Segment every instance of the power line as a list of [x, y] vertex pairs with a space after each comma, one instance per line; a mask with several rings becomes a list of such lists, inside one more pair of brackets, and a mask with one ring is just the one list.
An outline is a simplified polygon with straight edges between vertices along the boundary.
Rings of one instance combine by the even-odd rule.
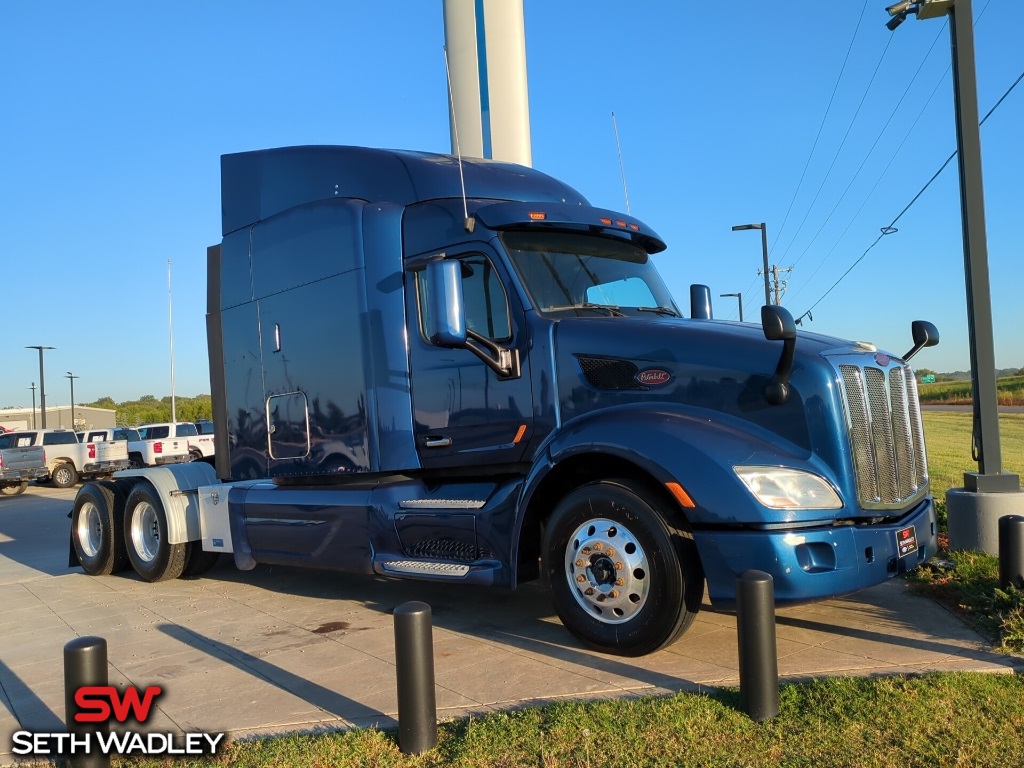
[[[866, 256], [882, 238], [897, 231], [895, 225], [929, 187], [956, 156], [958, 152], [954, 151], [916, 195], [893, 220], [888, 226], [881, 228], [881, 233], [819, 299], [804, 313], [799, 317], [798, 321], [809, 314]], [[979, 126], [983, 125], [1008, 96], [1024, 78], [1024, 72], [1022, 72], [1007, 90], [979, 122]]]
[[790, 203], [779, 230], [778, 238], [780, 238], [785, 229], [789, 216], [803, 183], [810, 163], [812, 159], [822, 133], [848, 62], [857, 36], [861, 28], [868, 1], [866, 0], [863, 7], [834, 87], [814, 141]]
[[[893, 151], [887, 163], [853, 215], [842, 232], [822, 259], [803, 283], [794, 293], [793, 298], [796, 298], [810, 283], [834, 252], [849, 230], [855, 222], [863, 209], [889, 170], [895, 160], [900, 154], [905, 144], [911, 137], [915, 135], [915, 129], [934, 98], [939, 88], [943, 83], [951, 68], [950, 63], [936, 82], [931, 92], [919, 111], [916, 117], [908, 130], [904, 132], [903, 137], [898, 146]], [[922, 61], [922, 67], [930, 54], [931, 48]], [[939, 35], [943, 32], [940, 28]], [[936, 42], [933, 41], [933, 48]], [[915, 72], [915, 78], [918, 76]], [[918, 70], [920, 73], [921, 66]]]
[[869, 81], [843, 138], [821, 183], [796, 232], [782, 257], [784, 259], [795, 241], [818, 199], [822, 190], [830, 175], [847, 140], [876, 77], [894, 36], [890, 36]]
[[934, 47], [945, 30], [946, 24], [944, 23], [938, 32], [916, 71], [908, 83], [903, 93], [900, 97], [850, 181], [821, 225], [793, 265], [794, 267], [798, 265], [831, 219], [867, 163], [899, 108], [902, 104], [924, 66]]

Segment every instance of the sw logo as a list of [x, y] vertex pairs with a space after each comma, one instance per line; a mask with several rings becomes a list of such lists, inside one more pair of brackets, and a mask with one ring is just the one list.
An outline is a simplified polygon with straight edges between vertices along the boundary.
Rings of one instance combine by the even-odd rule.
[[87, 686], [79, 688], [75, 693], [74, 699], [76, 704], [81, 710], [74, 715], [75, 721], [81, 723], [92, 723], [107, 722], [112, 716], [119, 723], [126, 723], [130, 718], [139, 723], [144, 723], [148, 720], [153, 701], [164, 692], [160, 686], [148, 686], [140, 697], [140, 689], [133, 686], [126, 688], [123, 695], [113, 686]]
[[80, 727], [71, 732], [46, 733], [23, 731], [15, 732], [12, 739], [12, 752], [16, 755], [49, 756], [68, 756], [101, 754], [138, 755], [213, 755], [224, 738], [225, 733], [213, 734], [194, 732], [181, 734], [127, 730], [109, 733], [106, 726], [112, 721], [121, 724], [131, 722], [142, 724], [150, 720], [155, 700], [165, 691], [159, 686], [149, 686], [144, 689], [132, 686], [125, 688], [122, 694], [114, 685], [79, 687], [74, 694], [75, 711], [73, 720], [78, 724], [96, 724], [96, 732], [85, 731]]

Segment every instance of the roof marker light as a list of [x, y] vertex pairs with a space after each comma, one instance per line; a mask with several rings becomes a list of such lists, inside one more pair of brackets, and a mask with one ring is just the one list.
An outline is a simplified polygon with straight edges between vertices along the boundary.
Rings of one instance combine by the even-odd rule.
[[613, 221], [609, 218], [601, 218], [599, 219], [601, 223], [607, 226], [611, 226]]
[[531, 220], [537, 221], [541, 221], [546, 219], [546, 213], [542, 212], [529, 212], [528, 215]]

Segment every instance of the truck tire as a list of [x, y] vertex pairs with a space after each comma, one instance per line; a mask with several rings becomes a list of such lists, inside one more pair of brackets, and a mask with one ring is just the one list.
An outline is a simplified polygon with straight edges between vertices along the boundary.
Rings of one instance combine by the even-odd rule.
[[168, 525], [165, 510], [158, 496], [148, 483], [139, 481], [131, 491], [126, 502], [124, 521], [124, 538], [129, 560], [133, 568], [144, 581], [155, 582], [177, 578], [182, 574], [186, 560], [187, 547], [186, 543], [172, 544], [168, 541]]
[[139, 453], [130, 453], [129, 456], [129, 468], [134, 469], [139, 469], [144, 467], [145, 465], [142, 459], [142, 455]]
[[587, 483], [566, 495], [557, 505], [546, 526], [543, 541], [542, 562], [557, 614], [568, 630], [587, 645], [602, 652], [624, 656], [641, 656], [671, 644], [684, 632], [698, 612], [703, 596], [704, 578], [693, 538], [679, 514], [671, 515], [671, 500], [627, 478]]
[[67, 462], [57, 462], [51, 471], [50, 475], [54, 485], [60, 488], [67, 488], [74, 487], [80, 478], [75, 466]]
[[7, 496], [16, 496], [21, 494], [28, 488], [28, 481], [23, 481], [15, 485], [7, 485], [0, 487], [0, 494]]
[[220, 552], [202, 550], [202, 541], [191, 541], [187, 546], [186, 561], [182, 575], [184, 577], [191, 577], [200, 575], [204, 573], [214, 566], [218, 561], [220, 557]]
[[127, 567], [128, 559], [123, 536], [123, 524], [125, 505], [124, 486], [112, 481], [89, 482], [81, 488], [76, 497], [72, 511], [72, 542], [79, 561], [86, 573], [94, 576], [109, 575], [123, 570]]

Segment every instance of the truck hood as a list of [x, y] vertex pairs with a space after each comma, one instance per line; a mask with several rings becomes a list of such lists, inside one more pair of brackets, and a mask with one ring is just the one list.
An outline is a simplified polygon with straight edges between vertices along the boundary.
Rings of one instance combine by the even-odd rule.
[[831, 398], [830, 408], [820, 412], [841, 413], [842, 406], [836, 399], [836, 373], [824, 354], [871, 354], [875, 350], [867, 345], [812, 333], [798, 333], [789, 400], [781, 405], [769, 405], [764, 393], [780, 359], [783, 342], [766, 340], [761, 325], [710, 320], [695, 320], [660, 316], [624, 317], [565, 318], [553, 324], [553, 341], [556, 359], [560, 415], [563, 422], [593, 410], [629, 402], [673, 403], [714, 412], [756, 424], [806, 451], [814, 450], [813, 425], [809, 424], [805, 403], [814, 398]]

